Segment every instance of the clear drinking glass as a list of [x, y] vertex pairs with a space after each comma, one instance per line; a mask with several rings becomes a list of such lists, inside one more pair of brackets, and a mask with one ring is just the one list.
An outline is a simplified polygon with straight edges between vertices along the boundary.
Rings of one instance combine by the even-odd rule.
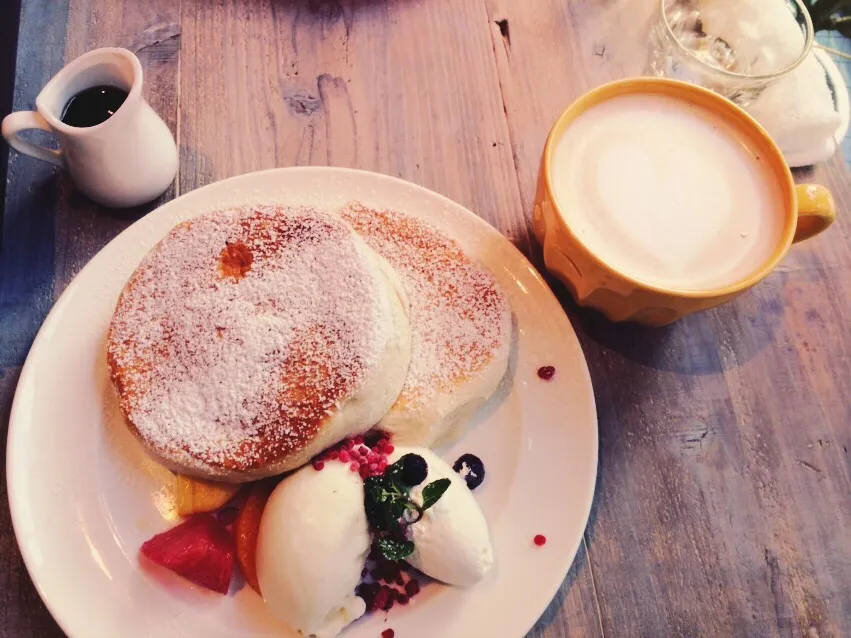
[[651, 28], [649, 53], [645, 74], [679, 79], [711, 89], [741, 106], [748, 106], [771, 83], [789, 73], [802, 63], [812, 48], [814, 33], [811, 18], [801, 0], [661, 0], [659, 12]]

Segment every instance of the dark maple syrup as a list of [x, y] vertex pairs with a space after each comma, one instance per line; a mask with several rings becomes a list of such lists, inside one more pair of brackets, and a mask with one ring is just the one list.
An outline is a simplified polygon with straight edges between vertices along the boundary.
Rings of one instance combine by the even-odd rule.
[[69, 126], [78, 127], [91, 127], [103, 123], [117, 111], [127, 98], [128, 94], [124, 89], [112, 86], [103, 85], [88, 88], [74, 95], [66, 104], [62, 112], [61, 121]]

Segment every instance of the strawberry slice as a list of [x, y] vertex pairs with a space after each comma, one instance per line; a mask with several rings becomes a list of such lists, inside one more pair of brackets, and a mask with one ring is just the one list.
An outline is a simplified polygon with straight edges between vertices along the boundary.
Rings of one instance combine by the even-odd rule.
[[202, 587], [224, 594], [228, 591], [233, 572], [235, 556], [235, 549], [233, 539], [224, 526], [211, 515], [204, 514], [193, 517], [172, 529], [157, 535], [144, 543], [140, 550], [142, 554], [152, 561]]
[[257, 541], [261, 518], [267, 502], [277, 482], [273, 480], [265, 480], [253, 484], [234, 524], [234, 533], [236, 542], [237, 558], [245, 580], [256, 592], [260, 593], [256, 564], [256, 555]]

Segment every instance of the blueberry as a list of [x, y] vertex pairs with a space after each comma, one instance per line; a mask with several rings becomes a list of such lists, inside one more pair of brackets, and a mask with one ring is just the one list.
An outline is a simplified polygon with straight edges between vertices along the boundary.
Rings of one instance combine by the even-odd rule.
[[415, 454], [408, 453], [400, 458], [402, 466], [399, 477], [404, 484], [411, 487], [421, 484], [426, 479], [428, 471], [428, 467], [424, 458]]
[[471, 491], [477, 488], [483, 481], [485, 477], [485, 468], [483, 463], [479, 457], [468, 453], [458, 458], [453, 467], [454, 471], [460, 474]]

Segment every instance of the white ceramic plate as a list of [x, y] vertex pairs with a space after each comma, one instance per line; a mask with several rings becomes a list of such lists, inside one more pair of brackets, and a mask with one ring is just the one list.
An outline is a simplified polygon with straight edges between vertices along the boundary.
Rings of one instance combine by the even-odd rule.
[[[482, 411], [468, 435], [442, 454], [451, 462], [464, 451], [478, 454], [487, 466], [487, 480], [475, 493], [489, 521], [497, 564], [482, 583], [468, 590], [429, 584], [411, 604], [363, 619], [345, 632], [345, 638], [374, 638], [390, 626], [399, 638], [434, 637], [523, 637], [555, 595], [571, 564], [587, 521], [595, 484], [598, 439], [594, 397], [583, 353], [562, 308], [532, 266], [502, 235], [466, 209], [428, 190], [387, 176], [345, 169], [289, 168], [244, 175], [201, 188], [167, 204], [143, 218], [106, 246], [74, 279], [50, 313], [33, 346], [21, 376], [14, 401], [8, 438], [7, 481], [14, 528], [28, 569], [42, 598], [65, 632], [74, 637], [204, 636], [209, 638], [290, 635], [267, 615], [261, 599], [245, 586], [225, 597], [204, 591], [161, 569], [139, 567], [138, 549], [144, 540], [174, 524], [170, 474], [149, 459], [120, 422], [106, 372], [104, 336], [121, 288], [146, 252], [176, 224], [205, 210], [241, 203], [278, 201], [336, 208], [354, 199], [375, 207], [392, 207], [421, 217], [444, 229], [494, 272], [510, 297], [516, 320], [516, 353], [504, 388]], [[554, 365], [558, 371], [551, 382], [540, 381], [535, 371], [542, 365]], [[535, 534], [545, 534], [548, 543], [539, 549], [533, 542]]]

